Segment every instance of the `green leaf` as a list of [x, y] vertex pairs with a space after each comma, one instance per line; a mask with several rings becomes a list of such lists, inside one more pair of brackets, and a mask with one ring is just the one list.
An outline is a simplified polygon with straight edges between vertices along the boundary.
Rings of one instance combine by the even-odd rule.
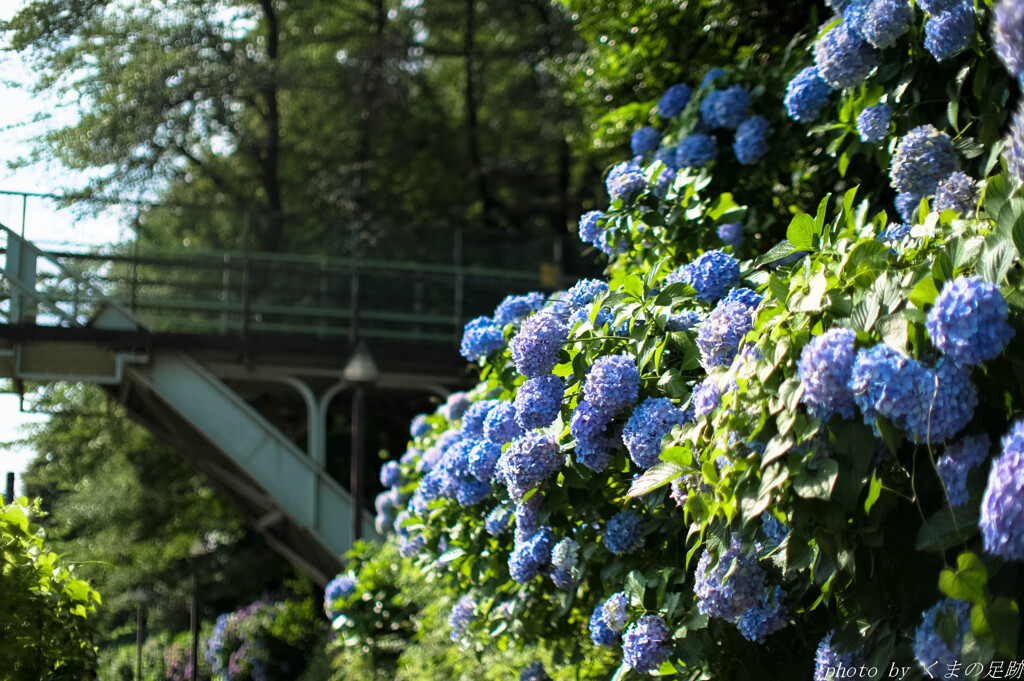
[[880, 497], [883, 487], [882, 482], [876, 471], [872, 473], [869, 488], [869, 492], [864, 504], [864, 510], [866, 514], [870, 512], [871, 509]]
[[793, 481], [793, 489], [798, 496], [805, 498], [813, 498], [828, 500], [831, 496], [838, 474], [839, 467], [837, 462], [831, 458], [818, 461], [814, 470], [807, 469], [801, 470]]
[[635, 498], [646, 494], [666, 484], [686, 472], [686, 468], [674, 463], [662, 461], [651, 467], [633, 483], [626, 496]]
[[1019, 610], [1016, 601], [1005, 598], [997, 598], [995, 602], [987, 605], [976, 604], [971, 612], [971, 623], [973, 631], [980, 639], [993, 645], [1001, 655], [1012, 657], [1017, 655], [1016, 646], [1020, 629]]
[[769, 251], [755, 259], [754, 266], [759, 267], [764, 264], [774, 262], [782, 259], [790, 255], [798, 250], [788, 240], [784, 240], [772, 247]]
[[957, 560], [958, 566], [955, 571], [949, 568], [944, 569], [939, 575], [939, 587], [942, 592], [952, 598], [981, 604], [985, 602], [985, 591], [988, 584], [988, 572], [975, 553], [966, 552], [959, 555]]
[[626, 575], [624, 591], [630, 600], [632, 607], [642, 608], [646, 589], [646, 580], [643, 575], [639, 570], [632, 570]]
[[683, 282], [677, 282], [668, 285], [661, 290], [655, 301], [655, 305], [662, 306], [669, 306], [693, 297], [696, 295], [697, 291], [690, 284]]
[[632, 297], [639, 300], [643, 298], [644, 287], [641, 278], [635, 274], [629, 274], [623, 283], [623, 290]]
[[919, 532], [916, 541], [916, 549], [923, 551], [944, 551], [973, 537], [978, 531], [977, 523], [978, 519], [978, 511], [964, 506], [952, 509], [945, 508], [937, 512], [926, 521]]
[[917, 283], [912, 290], [909, 296], [909, 300], [919, 309], [923, 309], [927, 306], [932, 304], [939, 293], [939, 291], [932, 277], [926, 277]]
[[994, 240], [990, 237], [986, 242], [982, 252], [978, 270], [982, 277], [998, 286], [1002, 285], [1006, 275], [1013, 263], [1016, 251], [1014, 245], [1008, 240], [1004, 238], [998, 238]]
[[815, 220], [809, 215], [802, 213], [794, 217], [787, 229], [787, 239], [795, 250], [811, 250], [813, 247], [813, 239], [815, 228]]

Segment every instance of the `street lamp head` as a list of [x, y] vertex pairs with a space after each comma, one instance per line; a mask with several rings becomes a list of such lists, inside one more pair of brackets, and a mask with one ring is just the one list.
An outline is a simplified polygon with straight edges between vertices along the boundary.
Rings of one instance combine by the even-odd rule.
[[356, 346], [342, 373], [343, 377], [350, 382], [358, 384], [372, 384], [379, 378], [380, 373], [369, 349], [364, 342], [360, 341]]

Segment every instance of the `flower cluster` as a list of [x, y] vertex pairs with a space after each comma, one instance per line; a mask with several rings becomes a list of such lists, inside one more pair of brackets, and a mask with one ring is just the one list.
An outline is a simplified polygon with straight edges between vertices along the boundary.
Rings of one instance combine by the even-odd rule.
[[825, 420], [833, 413], [838, 413], [845, 418], [852, 418], [854, 403], [849, 387], [855, 355], [854, 351], [855, 333], [849, 329], [833, 328], [815, 338], [804, 347], [798, 365], [798, 374], [804, 389], [802, 399], [809, 407], [812, 414]]
[[561, 378], [553, 375], [548, 375], [529, 379], [519, 388], [513, 403], [515, 407], [515, 419], [518, 425], [525, 430], [540, 428], [550, 425], [557, 417], [561, 406], [564, 389], [564, 383]]
[[604, 538], [606, 547], [614, 554], [621, 555], [630, 553], [642, 547], [644, 542], [642, 531], [642, 522], [639, 516], [630, 511], [621, 511], [610, 518], [607, 524]]
[[968, 47], [974, 34], [975, 13], [973, 0], [959, 0], [949, 9], [930, 16], [925, 26], [925, 48], [939, 61], [943, 61], [952, 57]]
[[788, 84], [785, 100], [785, 105], [789, 116], [794, 120], [802, 122], [811, 122], [818, 118], [821, 111], [827, 103], [831, 88], [821, 77], [817, 67], [807, 67], [798, 73]]
[[705, 133], [695, 132], [686, 136], [679, 145], [676, 157], [676, 164], [682, 168], [700, 168], [715, 160], [718, 154], [717, 143], [713, 137]]
[[591, 638], [595, 645], [611, 647], [619, 643], [620, 636], [624, 629], [628, 618], [627, 610], [628, 600], [624, 592], [619, 592], [610, 596], [595, 607], [591, 617], [589, 626]]
[[643, 173], [637, 164], [631, 161], [621, 163], [613, 167], [609, 172], [606, 179], [606, 186], [608, 193], [612, 200], [620, 200], [627, 201], [646, 186], [646, 180]]
[[997, 357], [1015, 334], [1008, 322], [1008, 306], [998, 287], [977, 277], [960, 277], [945, 284], [928, 314], [926, 327], [934, 345], [950, 359], [964, 365], [979, 365], [983, 362]]
[[904, 219], [909, 222], [913, 212], [922, 198], [935, 193], [939, 182], [958, 169], [958, 160], [952, 141], [946, 133], [939, 131], [931, 125], [924, 125], [913, 129], [900, 139], [892, 158], [890, 170], [891, 185], [899, 194], [897, 201]]
[[[946, 669], [959, 660], [964, 636], [970, 626], [971, 603], [947, 598], [935, 605], [924, 613], [922, 622], [917, 628], [913, 645], [914, 656], [921, 667], [926, 670], [930, 668]], [[955, 617], [955, 636], [951, 648], [936, 629], [936, 621], [939, 616]]]
[[511, 357], [521, 375], [532, 378], [548, 374], [557, 362], [559, 353], [569, 331], [568, 327], [552, 314], [541, 313], [528, 318], [523, 324], [519, 332], [510, 343]]
[[739, 279], [739, 270], [738, 261], [732, 256], [720, 250], [709, 250], [690, 262], [666, 276], [666, 283], [674, 283], [681, 282], [689, 284], [696, 290], [700, 300], [713, 303], [726, 295]]
[[453, 642], [459, 642], [464, 638], [470, 626], [476, 618], [476, 610], [477, 604], [469, 595], [465, 595], [456, 602], [451, 611], [448, 620], [449, 625], [451, 629], [450, 637]]
[[740, 537], [734, 533], [731, 538], [730, 546], [719, 555], [717, 564], [711, 568], [712, 557], [706, 547], [703, 552], [696, 568], [694, 592], [697, 598], [699, 613], [734, 622], [748, 610], [760, 602], [764, 588], [765, 574], [756, 557], [743, 552]]
[[641, 468], [649, 468], [658, 462], [661, 449], [661, 439], [676, 425], [680, 425], [686, 421], [686, 414], [668, 398], [648, 398], [634, 409], [623, 430], [623, 441], [634, 463]]
[[659, 100], [657, 104], [657, 109], [660, 115], [665, 118], [673, 118], [679, 115], [689, 102], [692, 94], [692, 89], [684, 83], [679, 83], [668, 88]]
[[750, 96], [740, 85], [734, 85], [722, 90], [715, 90], [707, 94], [701, 103], [700, 108], [702, 122], [711, 129], [722, 128], [735, 130], [747, 117], [750, 101]]
[[953, 210], [965, 216], [972, 214], [976, 203], [973, 178], [961, 171], [956, 171], [946, 178], [940, 181], [937, 188], [935, 200], [935, 211], [940, 212], [947, 210]]
[[610, 355], [597, 358], [588, 372], [583, 389], [584, 399], [603, 415], [611, 415], [635, 402], [638, 394], [640, 382], [640, 374], [633, 359], [625, 355]]
[[528, 492], [534, 489], [559, 469], [563, 461], [563, 457], [559, 450], [557, 442], [549, 435], [541, 433], [530, 433], [512, 441], [511, 445], [503, 452], [498, 462], [498, 475], [507, 487], [510, 496], [516, 500], [520, 500]]
[[985, 549], [988, 553], [1001, 556], [1010, 560], [1024, 560], [1024, 421], [1017, 421], [1002, 442], [1002, 455], [992, 463], [982, 503], [979, 526], [981, 530]]
[[857, 117], [857, 128], [860, 138], [864, 142], [878, 142], [884, 140], [888, 135], [890, 122], [892, 117], [892, 108], [885, 104], [880, 104], [864, 109]]
[[987, 459], [991, 444], [987, 435], [966, 436], [960, 440], [947, 446], [944, 453], [937, 462], [937, 470], [946, 490], [947, 497], [951, 506], [962, 506], [968, 501], [967, 482], [967, 475], [972, 468], [979, 466]]
[[671, 640], [671, 634], [664, 620], [656, 615], [643, 615], [635, 622], [631, 624], [623, 635], [622, 641], [624, 662], [630, 667], [638, 671], [644, 672], [658, 669], [670, 654], [669, 644]]
[[878, 57], [872, 47], [852, 30], [845, 20], [822, 35], [814, 45], [814, 59], [820, 78], [834, 88], [851, 88], [860, 84], [878, 65]]
[[747, 289], [735, 289], [727, 296], [719, 302], [706, 320], [699, 325], [696, 342], [701, 356], [701, 363], [705, 370], [710, 370], [714, 367], [731, 364], [739, 349], [740, 343], [745, 335], [753, 329], [753, 313], [760, 301], [760, 296]]

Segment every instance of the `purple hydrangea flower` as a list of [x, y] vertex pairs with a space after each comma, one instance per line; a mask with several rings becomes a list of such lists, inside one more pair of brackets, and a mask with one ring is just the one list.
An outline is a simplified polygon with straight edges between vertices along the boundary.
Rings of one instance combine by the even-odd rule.
[[521, 500], [524, 495], [535, 488], [559, 469], [564, 461], [554, 437], [540, 433], [529, 433], [512, 441], [511, 445], [504, 451], [498, 462], [498, 474], [508, 489], [509, 495], [516, 500]]
[[734, 85], [722, 90], [711, 91], [706, 95], [700, 106], [701, 117], [704, 124], [713, 129], [722, 128], [735, 130], [747, 117], [750, 101], [750, 96], [740, 85]]
[[[923, 670], [934, 669], [947, 670], [948, 666], [959, 661], [964, 636], [971, 626], [970, 619], [971, 603], [948, 598], [941, 601], [923, 613], [923, 621], [916, 629], [913, 647], [915, 658]], [[948, 647], [942, 637], [936, 630], [936, 617], [941, 611], [955, 617], [957, 623], [956, 634], [952, 648]]]
[[634, 132], [631, 137], [631, 147], [632, 151], [635, 156], [640, 156], [646, 153], [657, 149], [660, 139], [660, 135], [657, 129], [650, 126], [646, 126]]
[[740, 342], [747, 333], [753, 329], [754, 319], [754, 312], [761, 299], [759, 295], [746, 289], [734, 289], [728, 296], [719, 302], [709, 316], [698, 328], [696, 343], [701, 355], [701, 363], [707, 372], [716, 366], [731, 364], [739, 349]]
[[905, 33], [914, 18], [913, 10], [907, 0], [873, 0], [863, 12], [859, 29], [860, 35], [870, 44], [879, 49], [883, 49], [894, 46], [897, 39]]
[[534, 579], [543, 567], [549, 563], [554, 537], [552, 530], [547, 527], [542, 527], [530, 537], [521, 541], [517, 538], [515, 545], [508, 562], [511, 577], [520, 584], [524, 584]]
[[511, 441], [522, 434], [523, 430], [516, 420], [516, 412], [514, 404], [508, 401], [500, 401], [492, 407], [484, 422], [484, 438], [500, 445]]
[[994, 12], [993, 31], [993, 40], [996, 52], [1005, 65], [1009, 73], [1020, 81], [1024, 75], [1024, 3], [1019, 0], [1003, 0], [996, 5]]
[[937, 469], [946, 491], [947, 497], [951, 506], [960, 506], [968, 502], [968, 494], [966, 484], [969, 471], [973, 468], [982, 464], [988, 456], [991, 445], [988, 435], [983, 434], [972, 436], [966, 436], [960, 440], [947, 446], [944, 453], [937, 462]]
[[570, 538], [564, 538], [553, 547], [551, 553], [551, 561], [552, 569], [551, 578], [556, 587], [563, 590], [572, 589], [580, 579], [580, 571], [578, 567], [579, 551], [579, 544]]
[[755, 556], [743, 554], [739, 534], [733, 533], [729, 548], [720, 554], [718, 562], [713, 569], [709, 569], [711, 561], [711, 555], [705, 547], [696, 569], [694, 592], [698, 600], [698, 610], [702, 614], [731, 621], [736, 620], [745, 612], [759, 603], [764, 589], [765, 573]]
[[595, 279], [582, 279], [570, 288], [561, 299], [567, 307], [569, 312], [574, 312], [588, 305], [598, 295], [607, 292], [609, 288], [607, 283], [603, 281]]
[[780, 521], [769, 511], [764, 511], [761, 516], [763, 530], [770, 542], [777, 546], [781, 545], [788, 533], [788, 529], [785, 524]]
[[891, 223], [887, 227], [879, 237], [879, 240], [888, 243], [894, 243], [902, 241], [905, 237], [909, 236], [913, 226], [906, 223]]
[[611, 517], [606, 526], [604, 539], [606, 547], [618, 556], [630, 553], [642, 547], [644, 542], [642, 531], [642, 522], [640, 517], [631, 511], [622, 511]]
[[465, 595], [459, 599], [453, 607], [449, 616], [448, 622], [451, 629], [450, 637], [453, 642], [458, 642], [463, 639], [470, 626], [476, 618], [475, 610], [477, 605], [475, 601], [469, 595]]
[[968, 47], [974, 34], [975, 14], [973, 0], [962, 0], [948, 11], [931, 15], [925, 25], [925, 48], [939, 61], [943, 61], [955, 55]]
[[670, 273], [665, 280], [666, 284], [681, 282], [689, 284], [697, 291], [697, 299], [706, 302], [715, 302], [722, 298], [739, 280], [739, 265], [735, 257], [717, 249], [705, 252], [692, 261]]
[[581, 241], [597, 246], [601, 243], [605, 243], [604, 238], [605, 230], [599, 223], [604, 217], [604, 213], [600, 211], [591, 211], [581, 216], [578, 225], [578, 233]]
[[382, 466], [380, 474], [380, 481], [383, 487], [388, 488], [394, 487], [401, 483], [401, 470], [399, 462], [395, 461], [389, 461]]
[[898, 212], [906, 224], [911, 222], [920, 205], [923, 195], [919, 195], [910, 193], [898, 193], [895, 199], [894, 203]]
[[808, 405], [812, 414], [826, 421], [832, 413], [837, 412], [846, 419], [853, 416], [854, 398], [849, 386], [855, 357], [854, 344], [857, 335], [850, 329], [834, 327], [813, 339], [803, 348], [798, 365], [798, 374], [804, 390], [801, 400]]
[[501, 455], [502, 445], [488, 440], [481, 440], [475, 442], [468, 454], [468, 469], [470, 474], [479, 481], [489, 483], [493, 478], [497, 462]]
[[680, 83], [667, 89], [658, 101], [658, 114], [663, 118], [674, 118], [679, 115], [690, 101], [690, 96], [694, 91], [685, 83]]
[[699, 418], [712, 413], [721, 403], [721, 394], [717, 385], [711, 377], [708, 377], [693, 391], [692, 398], [693, 418]]
[[633, 359], [627, 355], [611, 355], [597, 358], [588, 372], [583, 388], [584, 399], [596, 409], [610, 417], [623, 408], [635, 403], [638, 395], [640, 380], [640, 374]]
[[916, 4], [923, 10], [928, 13], [934, 15], [949, 11], [964, 0], [916, 0]]
[[512, 509], [508, 506], [503, 505], [494, 508], [488, 515], [485, 520], [485, 528], [488, 533], [493, 536], [499, 536], [505, 532], [510, 528], [514, 513]]
[[671, 640], [671, 634], [665, 622], [661, 617], [654, 615], [643, 615], [635, 622], [629, 626], [623, 636], [623, 661], [630, 667], [641, 672], [656, 670], [669, 657], [670, 651], [669, 644]]
[[878, 142], [883, 140], [887, 137], [892, 114], [892, 108], [886, 104], [878, 104], [864, 109], [857, 117], [857, 128], [860, 138], [864, 142]]
[[462, 416], [460, 431], [464, 439], [479, 439], [483, 437], [484, 422], [489, 412], [498, 402], [497, 400], [479, 400], [472, 403]]
[[683, 310], [682, 312], [669, 314], [666, 323], [666, 331], [670, 332], [685, 331], [689, 331], [696, 327], [701, 321], [700, 313], [694, 310]]
[[978, 365], [999, 355], [1015, 334], [1008, 322], [1008, 306], [998, 287], [978, 277], [959, 277], [945, 283], [927, 317], [926, 327], [934, 345], [950, 359], [963, 365]]
[[550, 373], [557, 362], [559, 353], [569, 333], [569, 328], [552, 314], [540, 313], [529, 318], [524, 322], [518, 334], [512, 339], [510, 346], [512, 359], [520, 373], [529, 378], [540, 376]]
[[947, 210], [953, 210], [965, 216], [972, 214], [977, 203], [973, 178], [961, 171], [956, 171], [946, 178], [940, 181], [936, 193], [934, 211], [941, 212]]
[[638, 165], [632, 161], [617, 164], [609, 172], [606, 179], [606, 188], [611, 199], [627, 201], [644, 188], [646, 184], [646, 178]]
[[738, 161], [744, 165], [751, 165], [761, 159], [768, 152], [768, 144], [766, 138], [769, 125], [767, 120], [761, 116], [753, 116], [740, 123], [736, 130], [733, 148]]
[[913, 129], [899, 141], [891, 161], [890, 176], [892, 187], [901, 193], [919, 197], [934, 194], [939, 182], [957, 169], [958, 161], [955, 149], [949, 136], [930, 125], [924, 125]]
[[815, 62], [820, 78], [834, 89], [844, 89], [856, 87], [866, 79], [878, 64], [878, 56], [868, 43], [851, 30], [847, 22], [842, 22], [817, 39], [813, 48]]
[[738, 252], [742, 245], [743, 241], [743, 227], [742, 223], [729, 223], [720, 225], [717, 229], [717, 233], [719, 237], [723, 242], [732, 247], [734, 252]]
[[807, 67], [801, 71], [788, 83], [785, 100], [785, 104], [789, 117], [799, 122], [810, 122], [818, 118], [822, 109], [827, 103], [831, 88], [821, 77], [816, 67]]
[[501, 328], [495, 324], [493, 319], [486, 317], [478, 317], [465, 325], [460, 347], [460, 354], [469, 361], [475, 361], [505, 347], [504, 335]]
[[528, 379], [519, 389], [514, 400], [516, 415], [516, 421], [520, 427], [527, 430], [546, 427], [552, 423], [558, 416], [564, 391], [564, 383], [562, 379], [553, 375]]
[[465, 412], [469, 407], [471, 403], [466, 393], [461, 391], [450, 394], [444, 404], [437, 410], [442, 416], [450, 421], [455, 421], [460, 420]]
[[679, 407], [675, 406], [669, 398], [648, 398], [634, 409], [623, 430], [623, 440], [635, 465], [645, 469], [658, 463], [661, 450], [661, 439], [675, 426], [685, 422], [685, 414]]
[[585, 400], [581, 400], [574, 411], [570, 421], [570, 433], [576, 441], [575, 448], [575, 457], [577, 462], [596, 472], [602, 472], [608, 465], [612, 440], [605, 432], [611, 417]]
[[[1003, 157], [1006, 161], [1009, 172], [1019, 179], [1024, 180], [1024, 110], [1019, 110], [1013, 116], [1009, 130], [1004, 142]], [[1001, 5], [1006, 4], [1005, 0]]]
[[517, 323], [523, 319], [541, 308], [546, 299], [545, 295], [539, 292], [531, 292], [524, 295], [511, 295], [506, 297], [494, 311], [494, 321], [502, 327], [510, 323]]
[[737, 627], [743, 637], [750, 641], [764, 643], [767, 636], [780, 630], [786, 626], [785, 616], [789, 613], [783, 601], [787, 593], [780, 586], [776, 586], [770, 599], [767, 595], [762, 598], [760, 603], [750, 608], [741, 615], [737, 621]]
[[592, 614], [589, 625], [591, 638], [595, 645], [613, 647], [619, 643], [620, 635], [624, 629], [628, 616], [627, 610], [628, 600], [624, 592], [618, 592], [597, 605]]
[[427, 433], [432, 429], [432, 425], [427, 422], [427, 414], [419, 414], [413, 418], [410, 427], [410, 434], [413, 439], [418, 439]]
[[1024, 421], [1017, 421], [1002, 441], [1003, 452], [1000, 458], [994, 461], [990, 470], [981, 506], [981, 518], [979, 524], [983, 537], [985, 552], [1011, 560], [1024, 561]]
[[519, 681], [551, 681], [542, 663], [538, 661], [532, 663], [522, 670], [520, 674]]
[[836, 670], [840, 665], [845, 668], [857, 668], [863, 660], [863, 654], [859, 650], [852, 653], [839, 654], [831, 649], [831, 640], [835, 632], [831, 630], [820, 642], [816, 652], [814, 681], [834, 681]]
[[677, 165], [681, 168], [700, 168], [715, 160], [718, 152], [717, 145], [715, 139], [709, 135], [702, 133], [696, 132], [690, 134], [679, 143], [676, 159]]

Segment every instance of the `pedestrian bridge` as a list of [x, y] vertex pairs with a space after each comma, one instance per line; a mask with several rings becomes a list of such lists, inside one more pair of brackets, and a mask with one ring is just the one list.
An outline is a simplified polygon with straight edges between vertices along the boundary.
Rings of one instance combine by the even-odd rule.
[[363, 511], [353, 523], [353, 507], [365, 508], [360, 475], [346, 487], [327, 472], [328, 419], [333, 399], [356, 386], [344, 372], [357, 347], [368, 351], [376, 365], [374, 390], [403, 390], [443, 396], [472, 382], [457, 348], [465, 320], [489, 312], [506, 293], [554, 287], [549, 270], [525, 271], [473, 267], [459, 262], [439, 263], [224, 251], [140, 248], [137, 244], [90, 250], [44, 250], [0, 224], [0, 372], [23, 395], [27, 385], [66, 381], [100, 384], [135, 419], [170, 444], [235, 501], [269, 544], [323, 584], [336, 572], [356, 533], [373, 536], [372, 513]]

